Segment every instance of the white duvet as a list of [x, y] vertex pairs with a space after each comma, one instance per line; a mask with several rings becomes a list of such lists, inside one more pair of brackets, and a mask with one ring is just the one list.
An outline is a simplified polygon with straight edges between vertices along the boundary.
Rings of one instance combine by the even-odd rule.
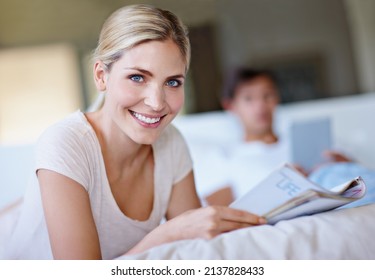
[[[196, 239], [179, 241], [159, 246], [140, 254], [118, 258], [121, 259], [185, 259], [194, 260], [203, 259], [207, 260], [214, 259], [257, 259], [261, 260], [268, 259], [338, 259], [375, 259], [375, 204], [372, 204], [355, 208], [338, 210], [294, 219], [287, 221], [282, 221], [273, 226], [267, 225], [254, 227], [223, 234], [211, 240]], [[17, 216], [17, 208], [7, 214], [0, 215], [0, 259], [2, 259], [3, 248], [14, 221]]]
[[273, 226], [267, 225], [254, 227], [223, 234], [211, 240], [198, 239], [194, 240], [185, 240], [162, 245], [136, 255], [123, 257], [119, 259], [249, 259], [257, 259], [261, 260], [268, 259], [319, 259], [323, 260], [330, 259], [375, 259], [375, 204], [354, 208], [338, 210], [294, 219], [287, 221], [282, 221]]

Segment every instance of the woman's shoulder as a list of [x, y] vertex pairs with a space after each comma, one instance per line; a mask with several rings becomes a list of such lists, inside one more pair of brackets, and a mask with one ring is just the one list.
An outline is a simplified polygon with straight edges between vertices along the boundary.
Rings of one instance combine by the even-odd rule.
[[55, 123], [50, 126], [43, 132], [39, 138], [38, 142], [42, 142], [47, 140], [58, 139], [65, 139], [73, 138], [77, 139], [81, 138], [92, 130], [91, 126], [87, 121], [84, 115], [81, 111], [77, 111], [67, 116], [63, 119]]
[[73, 134], [80, 135], [86, 134], [91, 128], [84, 115], [81, 111], [77, 111], [75, 112], [70, 114], [64, 118], [48, 127], [41, 135], [40, 138], [57, 134], [58, 136], [71, 135]]
[[82, 112], [78, 111], [48, 127], [38, 140], [35, 151], [36, 157], [36, 169], [49, 169], [73, 179], [78, 182], [83, 186], [89, 186], [89, 180], [93, 166], [97, 165], [97, 152], [99, 151], [96, 140], [93, 133], [87, 133], [90, 129], [89, 125]]

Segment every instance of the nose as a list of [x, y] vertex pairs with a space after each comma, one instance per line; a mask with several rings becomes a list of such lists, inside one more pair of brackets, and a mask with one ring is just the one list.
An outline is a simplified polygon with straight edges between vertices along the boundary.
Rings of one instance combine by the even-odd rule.
[[262, 110], [267, 110], [270, 105], [270, 101], [266, 98], [260, 98], [254, 101], [254, 102], [256, 105], [256, 107]]
[[153, 111], [160, 111], [164, 108], [165, 100], [165, 93], [163, 88], [158, 86], [156, 86], [154, 87], [149, 89], [144, 100], [145, 105], [149, 106]]

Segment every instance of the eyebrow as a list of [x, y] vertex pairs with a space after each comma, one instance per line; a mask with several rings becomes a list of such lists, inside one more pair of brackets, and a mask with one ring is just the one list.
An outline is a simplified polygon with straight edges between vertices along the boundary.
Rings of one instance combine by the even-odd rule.
[[[135, 70], [140, 72], [151, 77], [155, 76], [149, 71], [138, 67], [126, 67], [123, 69], [128, 70]], [[174, 79], [181, 78], [185, 79], [185, 75], [181, 74], [176, 74], [178, 75], [174, 75], [167, 77], [170, 79]]]

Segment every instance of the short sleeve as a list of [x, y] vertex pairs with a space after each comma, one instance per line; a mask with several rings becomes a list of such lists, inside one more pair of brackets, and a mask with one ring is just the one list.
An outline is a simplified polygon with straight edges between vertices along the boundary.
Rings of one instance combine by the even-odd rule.
[[79, 183], [87, 190], [89, 185], [89, 163], [86, 150], [84, 144], [82, 133], [69, 126], [60, 124], [56, 124], [45, 131], [38, 140], [36, 150], [36, 165], [35, 170], [44, 169], [54, 171], [67, 177]]
[[228, 158], [225, 154], [222, 147], [218, 145], [213, 145], [209, 143], [200, 143], [196, 142], [196, 143], [191, 144], [190, 148], [192, 153], [193, 166], [196, 186], [197, 192], [200, 197], [206, 197], [210, 195], [216, 191], [224, 187], [229, 185], [230, 175], [228, 169]]

